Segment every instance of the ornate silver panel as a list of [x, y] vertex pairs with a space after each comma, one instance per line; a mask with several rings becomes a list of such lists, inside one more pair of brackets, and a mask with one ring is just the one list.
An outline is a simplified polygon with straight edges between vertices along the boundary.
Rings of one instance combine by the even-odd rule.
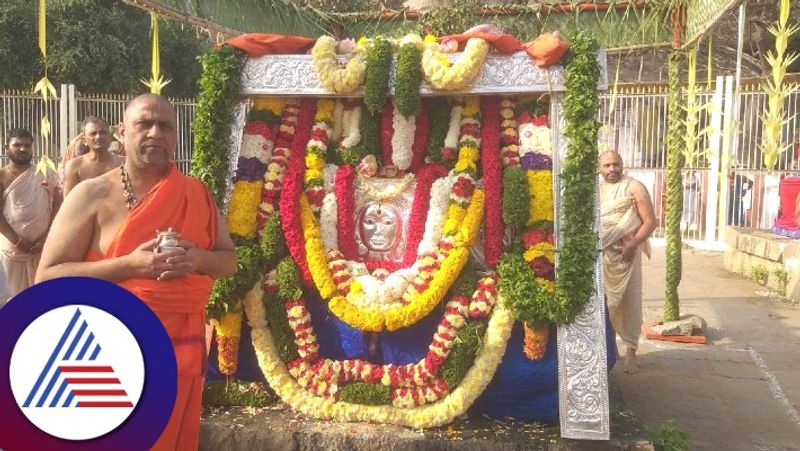
[[[589, 301], [585, 309], [572, 324], [558, 327], [557, 340], [559, 375], [559, 396], [561, 435], [566, 438], [594, 440], [608, 440], [610, 436], [606, 335], [606, 319], [602, 275], [602, 260], [598, 257], [595, 267], [595, 295]], [[561, 162], [566, 155], [567, 141], [563, 134], [565, 126], [562, 95], [554, 95], [551, 100], [551, 116], [554, 157], [554, 193], [561, 193]], [[558, 232], [556, 239], [557, 245], [562, 242], [560, 222], [563, 214], [560, 195], [555, 195], [555, 227]], [[595, 228], [599, 223], [599, 201], [595, 196]]]
[[[544, 92], [564, 92], [563, 66], [553, 66], [545, 68], [538, 68], [525, 52], [519, 52], [511, 55], [495, 54], [490, 55], [476, 81], [470, 88], [458, 91], [443, 91], [433, 89], [424, 81], [420, 89], [422, 95], [481, 94], [502, 94]], [[327, 96], [334, 95], [323, 88], [315, 74], [310, 55], [269, 55], [248, 59], [242, 73], [242, 95], [288, 95]], [[608, 86], [605, 51], [600, 50], [598, 54], [598, 61], [601, 66], [601, 76], [597, 88], [604, 91]], [[394, 94], [394, 69], [391, 70], [390, 91]], [[363, 97], [363, 91], [359, 90], [348, 97]], [[447, 55], [452, 60], [459, 58], [461, 53]], [[349, 96], [335, 95], [339, 98]], [[347, 61], [342, 56], [341, 61]]]
[[239, 155], [241, 150], [242, 138], [247, 115], [252, 105], [252, 99], [245, 99], [238, 102], [234, 110], [234, 117], [233, 122], [230, 127], [230, 134], [228, 144], [229, 166], [226, 181], [226, 189], [223, 204], [220, 208], [221, 213], [224, 218], [227, 214], [227, 207], [232, 193], [233, 185], [233, 181], [237, 168]]

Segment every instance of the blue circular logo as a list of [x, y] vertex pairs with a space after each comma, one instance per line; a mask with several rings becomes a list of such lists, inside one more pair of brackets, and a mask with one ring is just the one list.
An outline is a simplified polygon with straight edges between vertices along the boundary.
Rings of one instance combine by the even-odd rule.
[[3, 418], [0, 422], [0, 448], [9, 451], [28, 449], [134, 450], [147, 449], [155, 443], [168, 422], [175, 402], [177, 386], [176, 360], [170, 338], [157, 316], [136, 296], [114, 284], [96, 279], [80, 277], [68, 277], [37, 284], [14, 297], [0, 312], [0, 408]]

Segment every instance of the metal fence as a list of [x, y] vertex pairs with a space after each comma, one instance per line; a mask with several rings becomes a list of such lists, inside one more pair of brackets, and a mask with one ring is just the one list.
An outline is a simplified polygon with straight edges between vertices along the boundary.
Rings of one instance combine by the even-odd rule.
[[[777, 167], [770, 172], [763, 166], [761, 146], [762, 138], [762, 117], [768, 98], [756, 82], [746, 85], [737, 93], [731, 77], [719, 77], [711, 90], [698, 93], [697, 104], [707, 106], [697, 116], [698, 149], [700, 156], [692, 167], [687, 167], [683, 172], [684, 189], [681, 228], [684, 240], [720, 241], [723, 237], [724, 229], [728, 225], [769, 229], [773, 225], [779, 209], [778, 185], [783, 178], [800, 173], [800, 159], [797, 154], [800, 150], [800, 92], [791, 93], [784, 103], [785, 122], [783, 126], [781, 140], [788, 149], [780, 155]], [[657, 223], [654, 237], [663, 237], [664, 227], [667, 108], [666, 86], [624, 88], [618, 92], [601, 96], [599, 145], [601, 149], [614, 149], [619, 152], [630, 175], [640, 180], [647, 188], [653, 200]]]
[[[133, 96], [107, 95], [84, 95], [76, 94], [73, 85], [61, 85], [61, 94], [58, 99], [51, 99], [45, 102], [38, 96], [19, 91], [0, 91], [0, 137], [5, 144], [7, 130], [19, 127], [28, 129], [34, 134], [34, 157], [36, 161], [44, 154], [58, 162], [65, 151], [67, 142], [79, 132], [81, 123], [87, 116], [96, 116], [105, 119], [112, 128], [122, 121], [125, 107]], [[195, 115], [195, 103], [189, 99], [170, 99], [177, 110], [178, 128], [178, 137], [175, 158], [177, 164], [184, 173], [188, 173], [193, 147], [193, 134], [191, 128]], [[45, 113], [51, 124], [51, 133], [49, 139], [45, 140], [40, 133], [40, 119]], [[6, 164], [7, 158], [4, 153], [0, 158], [1, 164]]]

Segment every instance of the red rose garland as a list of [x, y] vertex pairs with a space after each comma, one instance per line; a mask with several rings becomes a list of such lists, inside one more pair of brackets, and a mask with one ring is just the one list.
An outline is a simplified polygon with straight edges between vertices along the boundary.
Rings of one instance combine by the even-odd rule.
[[352, 166], [346, 165], [341, 165], [336, 174], [334, 184], [334, 191], [337, 202], [337, 208], [338, 212], [337, 219], [338, 224], [337, 231], [339, 249], [345, 259], [354, 261], [359, 259], [359, 255], [355, 240], [355, 222], [354, 213], [355, 205], [353, 193], [353, 186], [355, 179], [356, 173]]
[[484, 250], [486, 262], [490, 268], [494, 268], [503, 251], [503, 244], [504, 226], [502, 218], [502, 162], [500, 152], [500, 119], [499, 102], [497, 97], [486, 97], [481, 104], [481, 117], [483, 118], [481, 130], [481, 154], [485, 193], [485, 203]]
[[313, 279], [306, 260], [303, 234], [300, 222], [300, 195], [303, 191], [303, 176], [305, 171], [304, 150], [309, 138], [315, 112], [316, 101], [312, 99], [303, 99], [301, 103], [297, 128], [292, 141], [289, 163], [280, 200], [280, 211], [286, 246], [298, 266], [304, 282], [308, 286], [314, 286]]
[[431, 128], [430, 120], [427, 109], [421, 102], [416, 117], [416, 131], [412, 148], [412, 161], [410, 170], [415, 173], [425, 164], [425, 155], [427, 143]]

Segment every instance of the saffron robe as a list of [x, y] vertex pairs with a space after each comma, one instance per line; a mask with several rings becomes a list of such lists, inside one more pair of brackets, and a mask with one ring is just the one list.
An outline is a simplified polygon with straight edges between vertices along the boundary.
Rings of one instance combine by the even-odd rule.
[[[157, 315], [166, 329], [174, 348], [177, 361], [177, 396], [172, 415], [163, 433], [152, 450], [198, 450], [204, 367], [206, 358], [205, 339], [205, 309], [213, 284], [212, 277], [195, 273], [183, 278], [166, 281], [136, 278], [117, 283], [143, 300]], [[123, 256], [131, 253], [142, 243], [154, 238], [158, 232], [171, 228], [183, 238], [192, 241], [197, 248], [208, 250], [213, 249], [217, 232], [217, 215], [213, 199], [203, 184], [197, 180], [181, 174], [173, 163], [167, 175], [152, 188], [133, 209], [118, 230], [104, 257], [90, 254], [85, 259], [94, 260]]]

